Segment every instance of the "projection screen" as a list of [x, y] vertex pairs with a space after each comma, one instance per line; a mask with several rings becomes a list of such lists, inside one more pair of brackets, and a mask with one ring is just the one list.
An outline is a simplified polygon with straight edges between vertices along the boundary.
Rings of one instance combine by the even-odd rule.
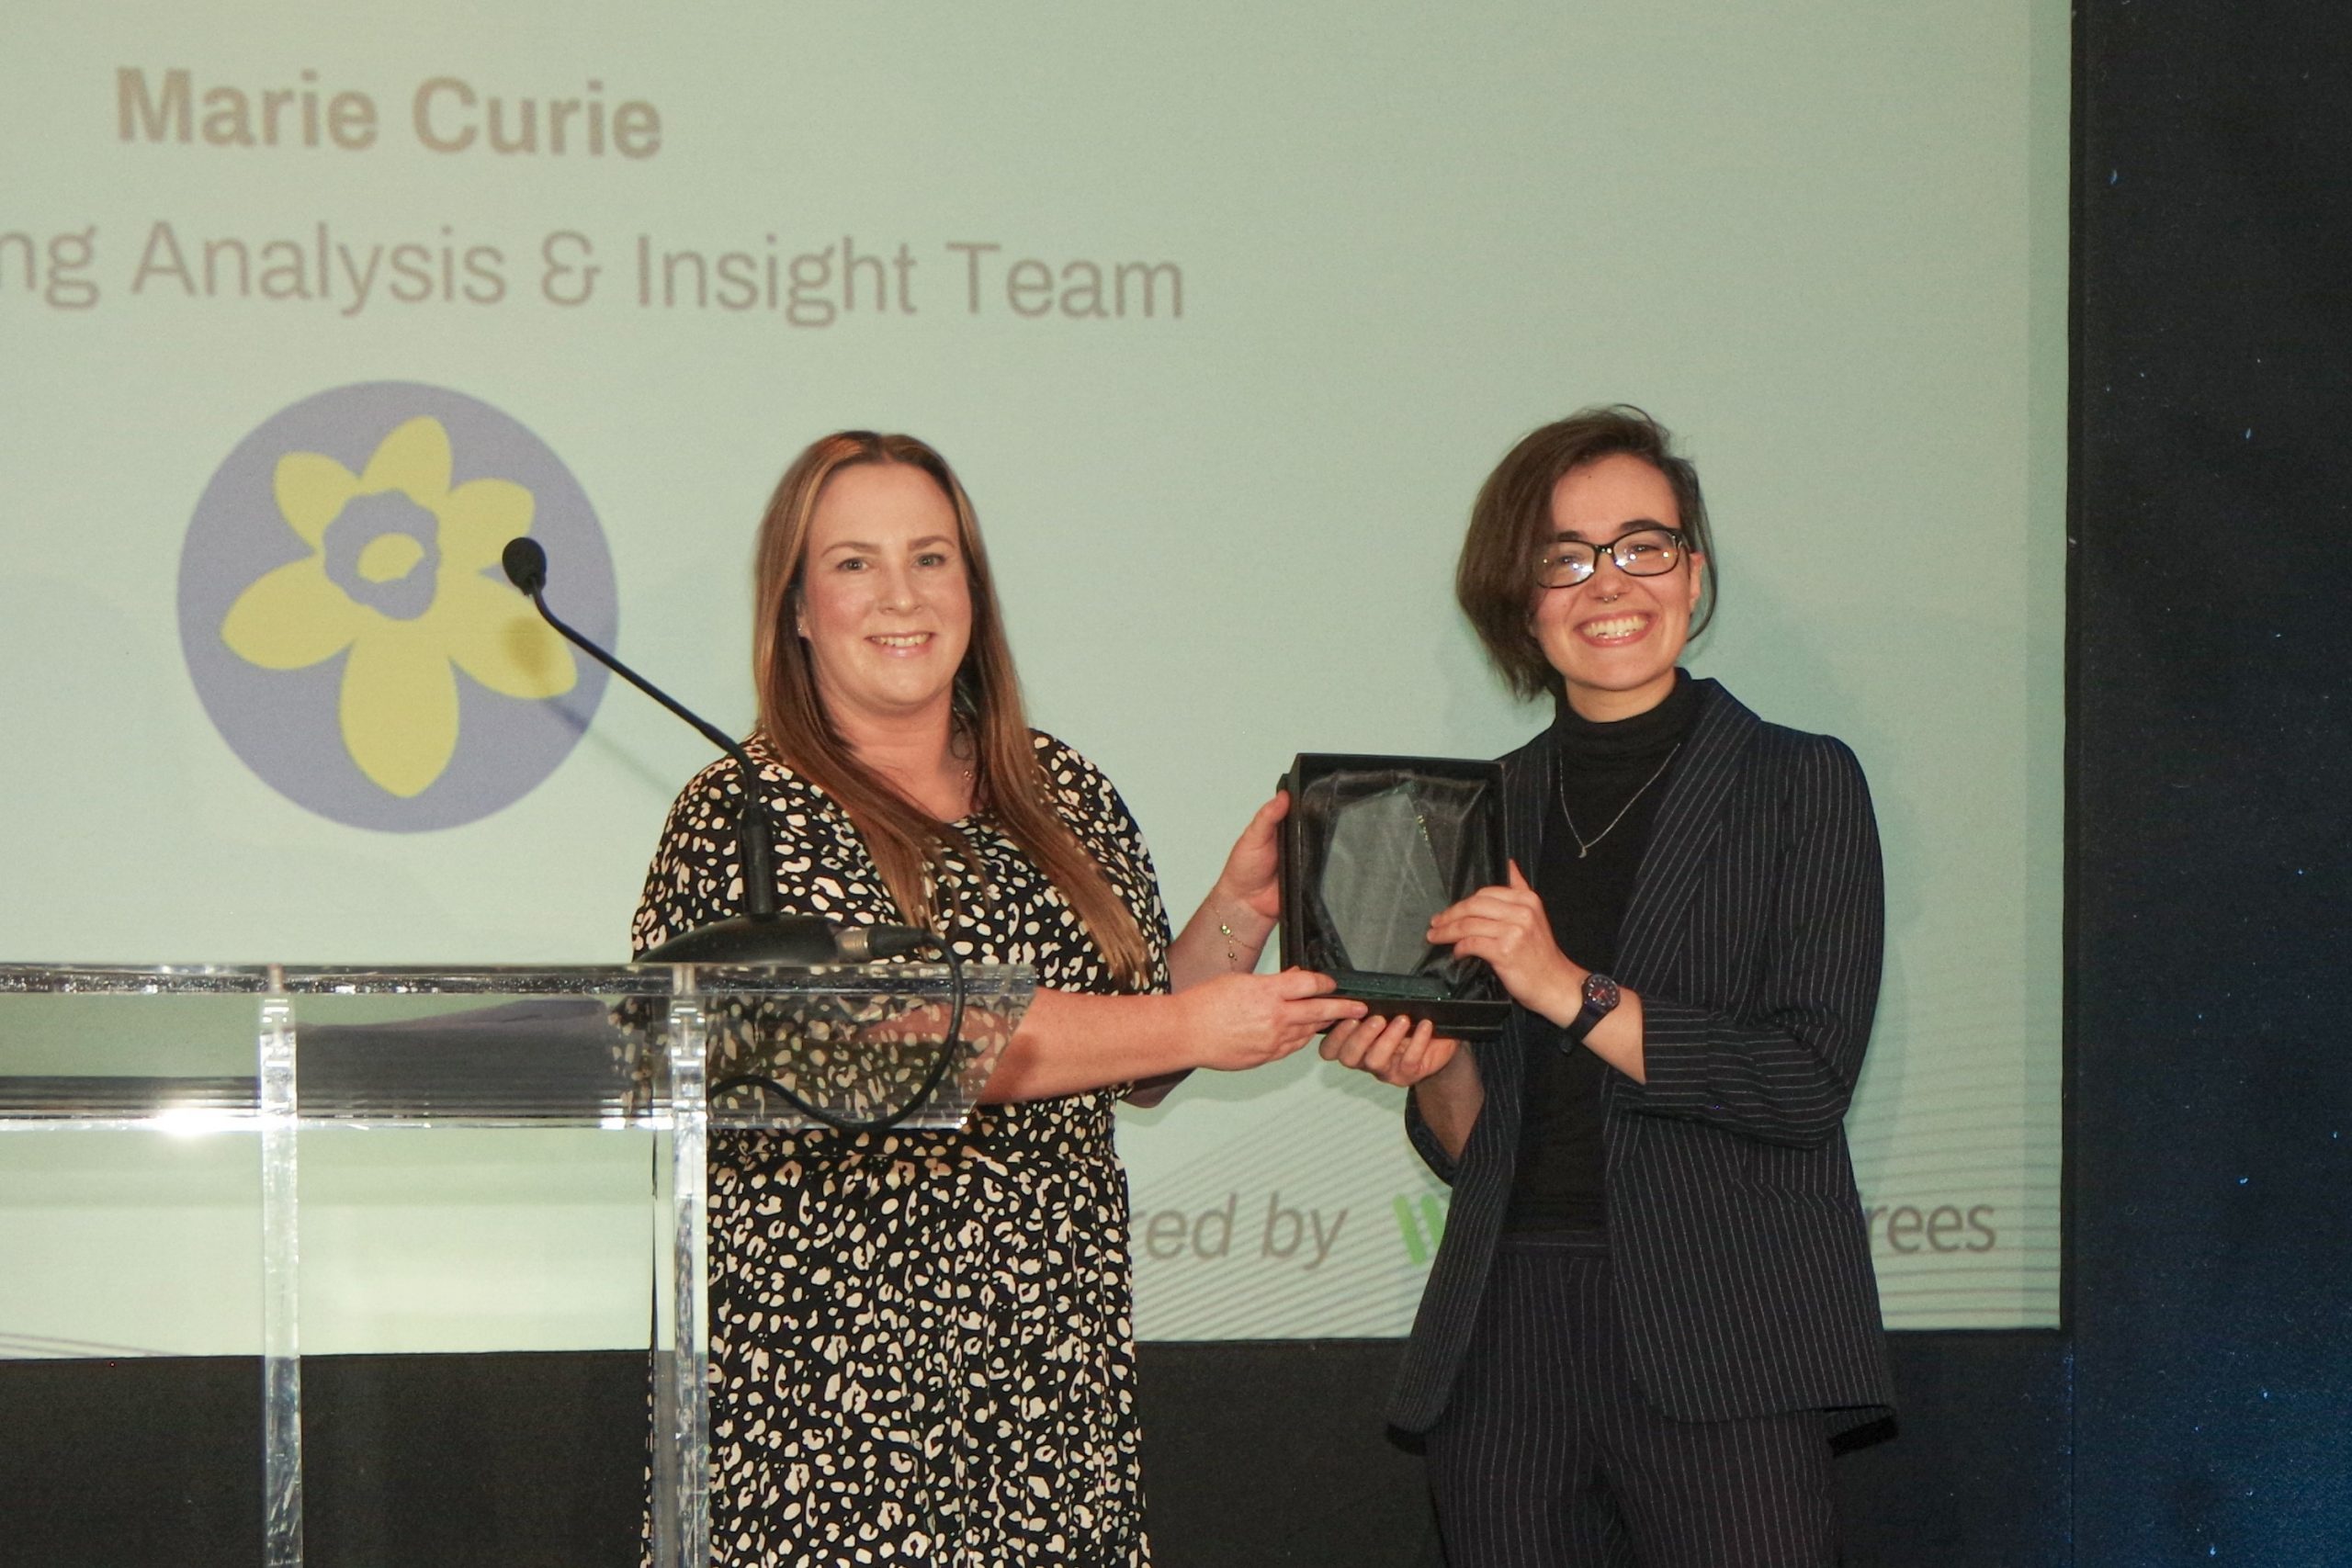
[[[822, 5], [67, 4], [23, 0], [0, 53], [0, 513], [7, 744], [0, 749], [0, 958], [25, 961], [430, 963], [616, 960], [665, 807], [709, 753], [691, 731], [589, 668], [526, 671], [492, 649], [379, 634], [430, 624], [431, 577], [391, 519], [331, 532], [371, 461], [409, 463], [480, 525], [523, 491], [554, 563], [549, 602], [727, 728], [748, 730], [750, 534], [783, 464], [812, 436], [847, 425], [917, 432], [959, 466], [987, 531], [1034, 719], [1102, 765], [1143, 823], [1179, 921], [1296, 751], [1498, 755], [1548, 719], [1505, 696], [1450, 601], [1451, 566], [1479, 478], [1525, 429], [1590, 401], [1634, 400], [1675, 428], [1702, 472], [1718, 531], [1722, 613], [1688, 660], [1770, 719], [1847, 739], [1871, 777], [1887, 853], [1891, 952], [1872, 1054], [1849, 1123], [1891, 1326], [2017, 1328], [2056, 1322], [2068, 16], [2049, 0], [1571, 4]], [[1398, 1095], [1307, 1054], [1247, 1076], [1200, 1078], [1120, 1127], [1133, 1183], [1139, 1335], [1157, 1340], [1402, 1334], [1446, 1204], [1401, 1137]], [[320, 1156], [306, 1349], [563, 1348], [643, 1343], [643, 1152], [545, 1134], [481, 1134], [433, 1182], [396, 1144]], [[251, 1144], [151, 1136], [94, 1162], [42, 1138], [1, 1140], [2, 1354], [253, 1351]], [[272, 637], [232, 614], [264, 574], [316, 556], [306, 632]], [[436, 658], [458, 669], [454, 711], [416, 695]], [[377, 1238], [342, 1275], [339, 1225]]]

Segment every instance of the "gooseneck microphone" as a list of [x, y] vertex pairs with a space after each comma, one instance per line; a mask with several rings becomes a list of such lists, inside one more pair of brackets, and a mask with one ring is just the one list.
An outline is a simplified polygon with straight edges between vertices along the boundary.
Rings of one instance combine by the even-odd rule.
[[510, 582], [530, 599], [543, 619], [570, 642], [695, 728], [732, 760], [741, 781], [744, 806], [740, 816], [746, 913], [712, 922], [645, 952], [638, 962], [655, 964], [775, 964], [801, 967], [898, 955], [938, 944], [932, 933], [912, 927], [883, 925], [841, 927], [818, 916], [780, 915], [776, 909], [772, 829], [755, 766], [733, 739], [695, 715], [554, 615], [544, 601], [548, 567], [543, 547], [531, 537], [512, 538], [502, 551], [502, 566]]

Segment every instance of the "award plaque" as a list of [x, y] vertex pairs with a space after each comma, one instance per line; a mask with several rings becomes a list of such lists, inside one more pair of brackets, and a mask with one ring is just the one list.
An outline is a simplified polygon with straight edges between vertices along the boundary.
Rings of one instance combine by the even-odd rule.
[[1436, 914], [1476, 890], [1507, 881], [1498, 765], [1485, 761], [1302, 753], [1280, 784], [1292, 797], [1283, 833], [1281, 962], [1329, 974], [1342, 997], [1363, 1000], [1378, 1015], [1431, 1021], [1439, 1033], [1461, 1039], [1498, 1034], [1511, 1004], [1487, 964], [1429, 943], [1426, 927]]

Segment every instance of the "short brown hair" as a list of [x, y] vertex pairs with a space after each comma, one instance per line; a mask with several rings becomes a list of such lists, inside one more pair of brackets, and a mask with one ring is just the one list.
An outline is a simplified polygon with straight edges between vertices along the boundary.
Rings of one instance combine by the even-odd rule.
[[1693, 464], [1673, 452], [1671, 433], [1638, 407], [1618, 404], [1588, 408], [1532, 431], [1518, 442], [1480, 487], [1457, 568], [1456, 598], [1492, 660], [1514, 692], [1524, 697], [1564, 694], [1564, 680], [1545, 657], [1530, 626], [1538, 560], [1551, 536], [1551, 497], [1559, 479], [1573, 469], [1612, 455], [1634, 456], [1658, 470], [1668, 481], [1677, 504], [1678, 525], [1690, 550], [1704, 558], [1704, 599], [1690, 630], [1695, 636], [1712, 618], [1720, 592], [1705, 506]]

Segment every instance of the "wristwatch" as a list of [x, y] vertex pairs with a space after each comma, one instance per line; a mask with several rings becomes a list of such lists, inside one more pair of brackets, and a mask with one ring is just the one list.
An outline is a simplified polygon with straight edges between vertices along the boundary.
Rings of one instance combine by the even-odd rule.
[[1573, 1043], [1581, 1043], [1594, 1028], [1619, 1004], [1621, 993], [1620, 987], [1612, 977], [1598, 973], [1590, 973], [1582, 986], [1582, 1007], [1574, 1019], [1566, 1025], [1566, 1039]]

